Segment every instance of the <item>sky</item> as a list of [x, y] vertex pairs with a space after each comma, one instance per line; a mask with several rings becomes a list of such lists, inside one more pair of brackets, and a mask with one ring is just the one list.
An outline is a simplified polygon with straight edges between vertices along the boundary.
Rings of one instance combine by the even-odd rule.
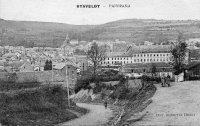
[[[197, 19], [200, 20], [200, 0], [0, 0], [0, 18], [7, 20], [33, 21], [54, 22], [81, 25], [101, 24], [117, 20], [134, 18], [141, 19], [153, 19], [176, 20], [186, 20], [190, 19], [195, 20]], [[128, 8], [115, 8], [109, 7], [109, 4], [127, 4], [131, 6]], [[76, 5], [89, 5], [87, 4], [94, 5], [100, 5], [100, 8], [77, 8]]]

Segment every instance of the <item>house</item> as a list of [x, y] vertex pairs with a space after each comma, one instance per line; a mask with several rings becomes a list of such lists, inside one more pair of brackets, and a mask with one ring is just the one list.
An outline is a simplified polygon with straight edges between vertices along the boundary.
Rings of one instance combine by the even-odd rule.
[[7, 53], [2, 56], [2, 57], [6, 59], [12, 59], [10, 58], [17, 59], [17, 57], [15, 53]]
[[186, 69], [186, 74], [190, 76], [200, 76], [200, 62], [199, 61], [195, 61], [193, 62], [192, 62], [187, 65], [186, 64], [185, 71]]
[[155, 68], [155, 74], [158, 76], [160, 76], [164, 74], [165, 76], [170, 75], [172, 78], [173, 72], [173, 68], [170, 64], [163, 62], [159, 62], [161, 63], [146, 63], [130, 64], [126, 64], [122, 66], [121, 71], [122, 73], [127, 74], [134, 74], [136, 73], [140, 75], [147, 74], [152, 75], [152, 69], [154, 65]]
[[126, 52], [106, 52], [105, 57], [100, 63], [102, 66], [106, 65], [110, 65], [109, 66], [116, 64], [117, 63], [125, 64], [130, 62], [128, 61], [129, 59], [129, 58], [133, 57], [131, 56], [132, 55]]
[[200, 49], [193, 49], [189, 50], [190, 63], [191, 62], [196, 61], [200, 61]]
[[75, 55], [76, 59], [76, 63], [78, 67], [79, 67], [81, 71], [83, 71], [87, 70], [88, 66], [89, 66], [87, 58], [87, 55]]
[[21, 66], [19, 67], [19, 71], [22, 72], [31, 72], [35, 70], [32, 68], [34, 68], [31, 63], [32, 62], [26, 62]]
[[186, 40], [186, 42], [188, 46], [193, 46], [197, 44], [195, 43], [200, 43], [200, 38], [188, 38], [190, 39]]
[[79, 44], [79, 41], [74, 39], [69, 42], [69, 43], [73, 45], [75, 45]]
[[37, 58], [33, 64], [34, 70], [35, 71], [44, 71], [45, 61], [46, 63], [46, 57], [42, 57], [40, 55], [38, 60]]
[[[71, 62], [68, 62], [64, 63], [66, 62], [62, 62], [60, 63], [56, 63], [54, 64], [54, 68], [52, 69], [60, 71], [62, 77], [66, 78], [67, 79], [66, 81], [69, 85], [70, 88], [74, 89], [75, 85], [77, 81], [77, 66]], [[63, 85], [66, 87], [67, 87], [67, 85]], [[67, 76], [66, 74], [67, 72]]]
[[8, 63], [8, 65], [10, 68], [11, 72], [29, 72], [33, 71], [33, 67], [30, 62], [26, 61], [16, 61]]
[[13, 62], [9, 62], [8, 64], [7, 71], [9, 67], [9, 71], [12, 72], [19, 72], [20, 70], [19, 69], [24, 63], [24, 61], [15, 61]]
[[150, 45], [153, 45], [155, 43], [152, 42], [146, 41], [145, 40], [144, 45], [148, 45], [146, 46]]
[[65, 54], [69, 55], [73, 55], [73, 53], [75, 49], [75, 47], [74, 49], [75, 45], [73, 45], [70, 43], [70, 39], [69, 39], [68, 35], [67, 35], [65, 40], [63, 42], [60, 48], [60, 49], [64, 56]]
[[76, 46], [69, 44], [65, 45], [64, 44], [61, 48], [61, 52], [63, 53], [63, 56], [66, 55], [70, 56], [73, 55], [73, 54], [75, 50], [74, 46], [75, 47]]

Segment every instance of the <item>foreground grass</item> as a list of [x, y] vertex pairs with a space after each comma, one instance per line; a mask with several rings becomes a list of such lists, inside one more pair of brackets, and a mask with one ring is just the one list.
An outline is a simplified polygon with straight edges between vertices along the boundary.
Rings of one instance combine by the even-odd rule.
[[18, 112], [6, 113], [6, 115], [4, 114], [0, 116], [1, 120], [1, 124], [4, 125], [10, 125], [14, 126], [15, 125], [26, 126], [30, 125], [28, 126], [49, 126], [63, 122], [70, 120], [77, 117], [76, 115], [66, 110], [59, 109], [53, 108], [48, 109], [50, 110], [43, 110], [39, 112], [40, 111], [36, 111]]
[[72, 108], [70, 108], [66, 105], [68, 105], [67, 94], [66, 89], [59, 85], [55, 85], [53, 86], [41, 86], [33, 88], [22, 89], [18, 90], [12, 90], [5, 92], [5, 91], [0, 93], [0, 123], [3, 125], [10, 125], [15, 126], [13, 125], [28, 126], [26, 125], [33, 126], [49, 126], [53, 125], [70, 120], [77, 117], [78, 116], [66, 109], [72, 109], [81, 113], [85, 113], [87, 111], [86, 110], [79, 108], [72, 102], [71, 101]]

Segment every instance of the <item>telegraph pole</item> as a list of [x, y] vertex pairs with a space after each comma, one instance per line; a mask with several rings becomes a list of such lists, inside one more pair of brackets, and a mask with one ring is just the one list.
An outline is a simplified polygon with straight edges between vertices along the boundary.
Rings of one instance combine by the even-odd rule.
[[84, 61], [83, 64], [83, 73], [82, 73], [84, 76]]
[[53, 57], [52, 60], [52, 83], [54, 81], [53, 76]]
[[64, 50], [65, 62], [66, 75], [65, 82], [67, 86], [67, 90], [68, 98], [68, 105], [70, 108], [70, 100], [69, 93], [69, 89], [68, 78], [69, 80], [67, 73], [67, 68], [68, 70], [67, 64], [67, 60], [66, 55], [67, 57], [65, 47], [67, 46], [64, 46]]

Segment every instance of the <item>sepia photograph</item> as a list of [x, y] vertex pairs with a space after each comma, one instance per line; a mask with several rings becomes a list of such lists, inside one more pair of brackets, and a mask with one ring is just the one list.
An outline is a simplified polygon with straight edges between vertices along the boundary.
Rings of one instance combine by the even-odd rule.
[[200, 126], [200, 0], [0, 0], [0, 126]]

